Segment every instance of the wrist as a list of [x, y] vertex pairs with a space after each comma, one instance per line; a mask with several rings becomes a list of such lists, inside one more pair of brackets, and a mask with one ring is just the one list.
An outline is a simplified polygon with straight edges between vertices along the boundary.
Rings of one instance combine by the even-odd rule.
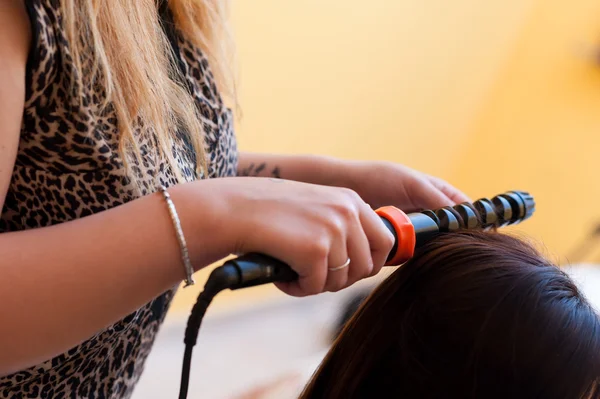
[[345, 186], [348, 177], [346, 171], [347, 161], [328, 156], [303, 154], [304, 155], [283, 155], [269, 154], [241, 153], [240, 158], [240, 167], [239, 176], [272, 177], [282, 178], [288, 180], [328, 186]]
[[226, 239], [221, 231], [223, 227], [224, 213], [222, 201], [218, 201], [212, 190], [208, 186], [211, 180], [204, 180], [196, 182], [182, 184], [169, 188], [169, 192], [177, 210], [191, 261], [195, 271], [222, 259], [230, 254], [227, 250]]
[[343, 160], [335, 157], [318, 155], [308, 155], [299, 157], [297, 163], [297, 169], [301, 170], [300, 179], [291, 179], [318, 185], [340, 187], [352, 188], [354, 183], [353, 170], [354, 161]]
[[361, 161], [347, 160], [336, 159], [329, 168], [330, 172], [330, 186], [334, 186], [348, 188], [353, 190], [357, 189], [362, 178], [361, 173]]
[[303, 167], [306, 177], [305, 181], [309, 183], [327, 186], [345, 187], [348, 181], [348, 178], [345, 165], [348, 161], [333, 157], [316, 155], [312, 155], [310, 156], [306, 156], [303, 163]]

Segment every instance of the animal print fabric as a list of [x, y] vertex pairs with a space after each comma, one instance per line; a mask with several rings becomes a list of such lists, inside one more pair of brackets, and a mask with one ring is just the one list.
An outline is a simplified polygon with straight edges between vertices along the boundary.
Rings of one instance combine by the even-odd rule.
[[[114, 112], [100, 110], [104, 92], [85, 84], [73, 91], [70, 87], [74, 71], [69, 44], [64, 30], [59, 0], [26, 0], [33, 33], [33, 41], [27, 67], [26, 98], [17, 160], [5, 204], [0, 215], [0, 233], [48, 226], [91, 215], [127, 202], [152, 191], [135, 190], [123, 175], [123, 164], [118, 155], [118, 125]], [[81, 398], [104, 399], [129, 398], [142, 370], [175, 291], [176, 287], [69, 351], [28, 369], [0, 378], [0, 399], [45, 398]], [[208, 151], [209, 173], [212, 177], [234, 176], [237, 168], [237, 151], [231, 112], [225, 107], [217, 89], [206, 58], [199, 49], [193, 46], [173, 27], [168, 11], [163, 13], [167, 31], [187, 85], [195, 99], [205, 125], [205, 144]], [[174, 146], [174, 153], [186, 180], [195, 180], [195, 165], [184, 149]], [[175, 177], [167, 167], [151, 164], [155, 180], [167, 186], [175, 184]], [[178, 260], [174, 260], [173, 267], [180, 267]]]

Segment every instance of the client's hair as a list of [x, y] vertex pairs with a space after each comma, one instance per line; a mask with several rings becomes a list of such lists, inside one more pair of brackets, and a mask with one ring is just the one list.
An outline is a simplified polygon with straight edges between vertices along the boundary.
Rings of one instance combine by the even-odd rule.
[[440, 236], [421, 248], [409, 262], [399, 268], [376, 289], [347, 324], [301, 397], [305, 399], [402, 398], [600, 398], [600, 319], [569, 277], [541, 256], [530, 246], [515, 238], [497, 233], [459, 232]]

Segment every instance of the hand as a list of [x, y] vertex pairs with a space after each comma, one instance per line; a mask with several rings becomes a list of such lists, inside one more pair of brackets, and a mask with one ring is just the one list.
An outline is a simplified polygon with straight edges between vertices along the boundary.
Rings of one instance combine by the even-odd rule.
[[[290, 295], [302, 296], [343, 289], [361, 279], [378, 273], [385, 262], [394, 244], [393, 236], [373, 210], [354, 192], [345, 188], [323, 186], [277, 179], [246, 177], [236, 177], [197, 182], [198, 194], [209, 200], [201, 206], [209, 206], [213, 218], [219, 221], [211, 231], [198, 231], [199, 239], [204, 240], [201, 250], [213, 250], [220, 247], [223, 254], [257, 252], [272, 256], [290, 265], [299, 274], [299, 280], [291, 283], [277, 283], [278, 288]], [[329, 269], [343, 265], [350, 258], [350, 266], [334, 271]]]
[[458, 203], [471, 201], [466, 195], [442, 179], [417, 171], [402, 165], [389, 162], [341, 161], [339, 185], [353, 189], [368, 203], [374, 208], [390, 205], [396, 206], [406, 212], [415, 211], [422, 209], [434, 209], [454, 205]]

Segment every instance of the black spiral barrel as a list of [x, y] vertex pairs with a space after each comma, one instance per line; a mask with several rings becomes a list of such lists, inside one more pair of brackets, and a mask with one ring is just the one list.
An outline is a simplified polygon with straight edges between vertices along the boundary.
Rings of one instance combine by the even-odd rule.
[[426, 210], [407, 214], [415, 230], [416, 240], [416, 248], [429, 240], [438, 233], [450, 232], [463, 229], [471, 230], [476, 229], [488, 230], [517, 224], [531, 217], [535, 211], [535, 200], [529, 193], [522, 191], [510, 191], [490, 199], [483, 198], [471, 203], [463, 203], [450, 207], [446, 207], [435, 210]]

